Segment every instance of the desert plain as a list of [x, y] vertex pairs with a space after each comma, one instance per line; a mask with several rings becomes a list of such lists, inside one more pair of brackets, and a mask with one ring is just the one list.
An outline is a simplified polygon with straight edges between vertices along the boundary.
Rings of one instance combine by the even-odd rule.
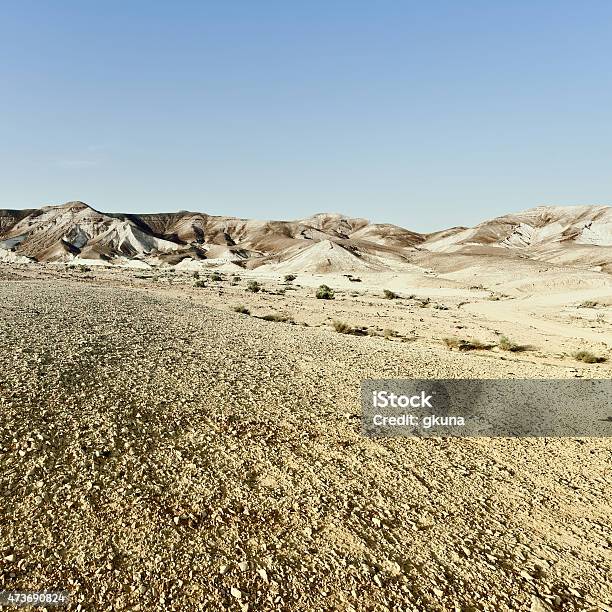
[[[574, 271], [527, 261], [507, 273], [455, 273], [297, 274], [294, 280], [256, 270], [230, 273], [117, 269], [61, 265], [4, 265], [0, 274], [1, 378], [2, 588], [60, 588], [72, 594], [71, 610], [390, 610], [607, 610], [612, 599], [612, 445], [609, 439], [368, 439], [360, 434], [359, 385], [363, 378], [609, 378], [610, 364], [578, 362], [572, 355], [581, 348], [607, 358], [612, 341], [610, 314], [611, 289], [607, 273]], [[471, 350], [448, 349], [443, 338], [479, 339], [487, 348]], [[315, 292], [324, 283], [335, 291], [333, 300], [316, 299]], [[338, 320], [365, 335], [338, 333], [333, 325]], [[506, 352], [497, 346], [502, 335], [521, 348]], [[253, 280], [262, 286], [256, 294], [247, 288]]]
[[[609, 438], [368, 438], [361, 434], [360, 383], [366, 378], [611, 378], [612, 286], [606, 267], [495, 254], [416, 251], [398, 268], [311, 271], [300, 259], [249, 268], [226, 262], [185, 260], [158, 266], [112, 266], [80, 257], [34, 262], [15, 256], [0, 267], [0, 589], [68, 590], [71, 610], [211, 610], [482, 611], [612, 610], [612, 443]], [[321, 284], [330, 288], [334, 299], [317, 299]]]

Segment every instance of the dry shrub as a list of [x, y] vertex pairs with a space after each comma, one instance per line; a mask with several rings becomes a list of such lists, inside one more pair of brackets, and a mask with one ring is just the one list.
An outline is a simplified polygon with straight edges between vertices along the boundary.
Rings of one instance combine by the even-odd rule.
[[599, 363], [605, 362], [607, 360], [603, 357], [597, 356], [590, 352], [585, 350], [579, 350], [573, 355], [576, 360], [581, 361], [588, 364]]
[[449, 350], [456, 349], [460, 351], [481, 350], [491, 350], [492, 345], [484, 343], [476, 339], [465, 339], [454, 337], [447, 337], [442, 340]]
[[341, 321], [335, 320], [333, 322], [333, 326], [336, 332], [343, 334], [360, 336], [367, 335], [367, 330], [362, 327], [354, 327], [348, 324]]

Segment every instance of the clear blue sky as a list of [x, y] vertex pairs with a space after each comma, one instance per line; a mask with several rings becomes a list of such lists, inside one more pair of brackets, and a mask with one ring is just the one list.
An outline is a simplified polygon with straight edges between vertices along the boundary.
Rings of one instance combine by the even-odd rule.
[[149, 212], [185, 209], [260, 218], [295, 218], [321, 211], [336, 211], [422, 230], [472, 224], [489, 217], [542, 204], [612, 203], [612, 2], [605, 1], [317, 1], [92, 1], [58, 2], [20, 0], [0, 4], [0, 207], [24, 208], [79, 199], [105, 211]]

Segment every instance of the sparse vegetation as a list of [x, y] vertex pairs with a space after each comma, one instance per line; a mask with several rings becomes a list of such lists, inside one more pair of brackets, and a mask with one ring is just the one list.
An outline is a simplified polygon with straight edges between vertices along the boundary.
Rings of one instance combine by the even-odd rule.
[[[361, 413], [355, 380], [392, 377], [553, 379], [559, 376], [586, 379], [607, 378], [612, 361], [606, 327], [590, 328], [597, 313], [608, 313], [603, 288], [597, 310], [576, 309], [586, 295], [536, 302], [535, 315], [551, 317], [539, 332], [535, 316], [503, 322], [456, 310], [454, 293], [419, 287], [419, 298], [432, 294], [427, 314], [406, 299], [411, 279], [387, 285], [368, 272], [355, 300], [343, 277], [300, 275], [284, 296], [246, 292], [248, 282], [256, 278], [269, 291], [281, 287], [283, 275], [247, 270], [239, 287], [227, 289], [234, 270], [222, 272], [226, 283], [213, 283], [205, 266], [194, 280], [192, 268], [170, 287], [164, 267], [152, 269], [165, 283], [154, 292], [152, 283], [133, 280], [135, 271], [116, 268], [98, 273], [100, 283], [73, 283], [84, 276], [41, 266], [36, 274], [50, 273], [51, 281], [0, 282], [3, 348], [0, 352], [0, 399], [6, 466], [3, 487], [23, 494], [23, 503], [3, 505], [4, 540], [24, 544], [3, 551], [3, 569], [15, 572], [18, 587], [26, 572], [31, 584], [52, 584], [70, 575], [82, 588], [83, 601], [136, 601], [143, 611], [190, 610], [200, 601], [212, 609], [235, 608], [313, 608], [445, 609], [477, 607], [492, 609], [551, 608], [608, 601], [612, 583], [603, 572], [589, 573], [595, 555], [585, 546], [568, 546], [566, 528], [572, 513], [572, 538], [606, 545], [604, 529], [595, 530], [588, 518], [605, 510], [610, 455], [603, 441], [555, 443], [554, 456], [559, 469], [548, 469], [552, 451], [542, 443], [527, 449], [526, 440], [510, 436], [496, 452], [508, 469], [495, 469], [490, 445], [439, 437], [451, 430], [432, 427], [412, 448], [419, 479], [427, 485], [427, 473], [462, 478], [460, 496], [452, 486], [422, 487], [407, 463], [408, 443], [360, 436]], [[45, 529], [70, 545], [69, 555], [50, 567], [43, 542], [31, 546], [27, 532], [46, 534]], [[447, 586], [444, 566], [431, 560], [431, 525], [442, 526], [447, 523], [436, 551], [456, 580]], [[507, 353], [498, 347], [503, 335], [518, 344], [540, 343], [541, 352]], [[419, 536], [409, 553], [426, 564], [415, 570], [397, 544], [409, 531]], [[319, 282], [334, 282], [337, 293], [334, 303], [312, 302]], [[468, 543], [460, 516], [467, 498], [478, 511]], [[579, 348], [607, 358], [607, 363], [581, 363], [572, 356]], [[384, 285], [397, 286], [402, 299], [381, 302]], [[191, 567], [202, 590], [172, 589], [181, 580], [188, 586]], [[494, 345], [491, 351], [469, 350], [466, 345], [472, 337]], [[333, 541], [317, 544], [342, 513], [342, 533], [328, 532]], [[153, 542], [150, 562], [141, 576], [143, 544]], [[515, 512], [517, 502], [539, 514], [539, 531], [533, 534], [533, 512]], [[139, 498], [152, 506], [148, 513], [128, 505]], [[498, 535], [502, 523], [511, 523], [510, 539]], [[489, 581], [495, 556], [500, 555], [496, 580]], [[455, 348], [448, 351], [441, 338], [454, 335]], [[272, 313], [291, 313], [297, 324], [286, 322]], [[592, 427], [603, 432], [608, 409]], [[189, 291], [199, 279], [208, 283], [207, 290]], [[452, 307], [448, 312], [433, 309], [440, 299]], [[543, 579], [547, 559], [558, 562]], [[546, 296], [550, 285], [543, 282], [536, 295]], [[575, 437], [589, 432], [576, 421]], [[301, 479], [299, 494], [286, 488]], [[565, 317], [580, 314], [583, 322], [575, 324]], [[74, 568], [73, 557], [92, 561]], [[542, 491], [546, 494], [544, 512], [538, 511]], [[371, 595], [371, 580], [384, 585]], [[79, 312], [67, 326], [66, 312]], [[52, 495], [60, 484], [68, 483], [56, 498]], [[51, 497], [43, 496], [49, 477]], [[358, 569], [347, 576], [347, 562]], [[293, 567], [302, 554], [303, 568]], [[129, 535], [117, 543], [118, 531]]]
[[295, 322], [292, 316], [286, 313], [273, 313], [271, 314], [265, 315], [261, 318], [266, 321], [276, 322], [291, 323]]
[[334, 320], [332, 324], [336, 332], [343, 334], [360, 336], [367, 335], [367, 330], [363, 327], [354, 327], [348, 324], [338, 320]]
[[297, 279], [297, 276], [294, 274], [286, 274], [284, 277], [284, 279], [286, 283], [290, 283]]
[[238, 305], [233, 307], [234, 312], [247, 315], [250, 315], [250, 311], [246, 306], [242, 305]]
[[355, 277], [349, 276], [349, 281], [352, 282], [362, 282], [362, 279], [358, 277]]
[[523, 350], [523, 347], [511, 341], [506, 336], [502, 336], [498, 343], [498, 348], [505, 351], [516, 352]]
[[198, 280], [194, 283], [194, 287], [201, 288], [203, 288], [207, 286], [206, 281], [201, 279], [199, 280]]
[[200, 278], [200, 275], [198, 271], [194, 271], [192, 277], [193, 275], [193, 278], [197, 280], [198, 279]]
[[253, 280], [248, 283], [247, 287], [247, 291], [254, 293], [258, 293], [262, 288], [261, 284], [257, 281]]
[[577, 361], [581, 361], [588, 364], [601, 363], [607, 360], [603, 357], [594, 355], [594, 354], [586, 350], [580, 350], [575, 352], [573, 356]]
[[385, 299], [395, 299], [400, 298], [398, 294], [388, 289], [384, 289], [383, 294]]
[[441, 310], [449, 310], [449, 307], [443, 304], [436, 303], [433, 307], [436, 309]]
[[328, 286], [323, 284], [318, 287], [316, 294], [316, 299], [322, 299], [329, 300], [334, 299], [335, 294], [333, 290]]
[[492, 345], [484, 343], [475, 339], [463, 339], [455, 337], [448, 337], [443, 339], [444, 343], [449, 350], [455, 349], [460, 351], [481, 350], [488, 350], [492, 348]]
[[210, 277], [212, 281], [217, 281], [215, 282], [221, 281], [223, 280], [222, 275], [218, 272], [213, 272]]
[[598, 302], [591, 300], [587, 300], [582, 302], [579, 306], [579, 307], [584, 308], [595, 308], [598, 306]]

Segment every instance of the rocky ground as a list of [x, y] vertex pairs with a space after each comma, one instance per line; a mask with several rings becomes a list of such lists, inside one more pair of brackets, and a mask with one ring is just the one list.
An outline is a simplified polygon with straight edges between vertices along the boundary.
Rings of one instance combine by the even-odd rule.
[[[447, 351], [440, 344], [338, 335], [328, 327], [270, 322], [230, 311], [235, 296], [196, 290], [190, 284], [162, 288], [99, 283], [72, 275], [50, 281], [6, 273], [0, 288], [0, 589], [65, 589], [72, 593], [71, 609], [90, 610], [612, 610], [612, 443], [607, 439], [367, 439], [360, 434], [359, 390], [361, 379], [379, 377], [510, 378], [521, 368], [534, 378], [575, 377], [575, 364]], [[609, 366], [600, 363], [585, 370], [593, 377], [609, 377]]]

